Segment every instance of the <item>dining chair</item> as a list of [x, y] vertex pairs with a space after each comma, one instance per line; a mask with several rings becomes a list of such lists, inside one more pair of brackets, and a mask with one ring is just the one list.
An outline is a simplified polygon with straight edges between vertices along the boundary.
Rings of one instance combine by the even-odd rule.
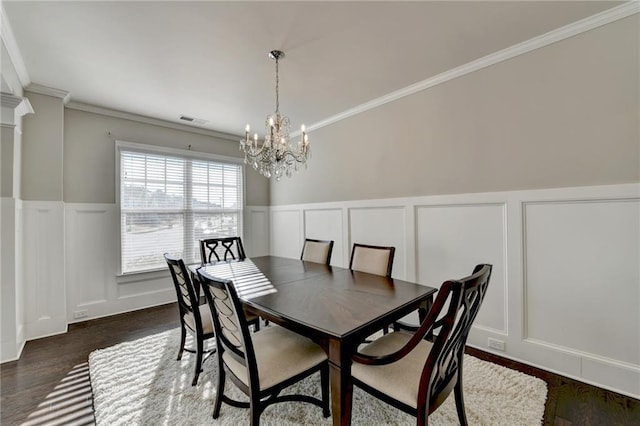
[[[364, 272], [384, 276], [391, 279], [395, 251], [395, 247], [389, 246], [383, 246], [369, 245], [354, 243], [352, 249], [349, 267], [350, 270]], [[383, 329], [384, 334], [388, 333], [390, 327], [386, 326]]]
[[353, 245], [349, 266], [349, 270], [364, 272], [382, 276], [391, 277], [392, 270], [395, 251], [395, 247], [390, 247], [370, 245], [355, 243]]
[[[329, 370], [327, 356], [321, 347], [309, 339], [279, 326], [275, 325], [251, 334], [238, 296], [232, 281], [219, 279], [208, 274], [201, 267], [197, 272], [212, 314], [216, 333], [218, 369], [214, 402], [213, 418], [218, 419], [223, 402], [235, 407], [250, 408], [250, 425], [258, 426], [261, 414], [265, 408], [274, 403], [296, 401], [310, 403], [321, 407], [325, 418], [330, 416], [329, 399]], [[321, 392], [321, 399], [306, 395], [296, 394], [279, 395], [282, 390], [317, 372], [320, 372]], [[230, 379], [249, 399], [249, 403], [233, 400], [224, 394], [227, 374]]]
[[304, 243], [300, 259], [306, 261], [325, 264], [329, 265], [330, 263], [334, 241], [332, 240], [324, 240], [310, 239], [306, 238]]
[[219, 237], [215, 238], [201, 239], [199, 243], [201, 258], [201, 264], [204, 265], [210, 263], [221, 261], [236, 260], [242, 260], [246, 258], [246, 256], [242, 242], [241, 237]]
[[[170, 270], [176, 292], [180, 318], [181, 330], [181, 340], [177, 360], [181, 360], [184, 351], [196, 354], [194, 377], [192, 381], [192, 386], [196, 386], [202, 367], [204, 354], [213, 352], [216, 350], [204, 351], [204, 342], [214, 337], [214, 328], [211, 313], [206, 304], [200, 305], [199, 300], [194, 286], [190, 278], [190, 275], [182, 259], [173, 257], [165, 252], [164, 257]], [[194, 336], [196, 349], [185, 348], [187, 330]]]
[[[241, 237], [218, 237], [199, 240], [199, 244], [201, 257], [201, 265], [213, 263], [221, 261], [238, 260], [243, 260], [247, 258], [242, 243]], [[250, 311], [245, 309], [245, 314], [249, 323], [253, 324], [255, 332], [260, 329], [260, 317]]]
[[[469, 277], [443, 282], [434, 304], [416, 333], [394, 332], [385, 335], [365, 346], [353, 357], [352, 378], [348, 392], [354, 385], [387, 403], [415, 417], [417, 425], [427, 425], [429, 415], [435, 411], [453, 391], [460, 425], [467, 425], [463, 394], [463, 358], [466, 341], [471, 327], [485, 296], [491, 275], [492, 265], [478, 264]], [[429, 334], [433, 335], [431, 342], [423, 338]]]

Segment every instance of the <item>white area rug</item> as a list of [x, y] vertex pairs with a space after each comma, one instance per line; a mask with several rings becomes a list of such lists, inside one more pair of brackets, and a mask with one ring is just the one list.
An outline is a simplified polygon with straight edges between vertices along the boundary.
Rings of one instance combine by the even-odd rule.
[[[182, 361], [176, 361], [179, 339], [179, 330], [173, 330], [92, 352], [89, 358], [90, 374], [94, 397], [95, 418], [98, 425], [209, 425], [213, 424], [236, 425], [248, 424], [248, 410], [231, 407], [223, 403], [219, 419], [215, 421], [211, 418], [214, 384], [217, 371], [215, 354], [206, 362], [197, 386], [191, 387], [194, 355], [185, 352]], [[469, 356], [465, 356], [464, 375], [464, 389], [467, 419], [470, 425], [541, 425], [547, 391], [545, 381]], [[402, 425], [415, 424], [415, 419], [355, 388], [354, 395], [352, 425]], [[331, 425], [331, 418], [324, 419], [318, 406], [300, 403], [280, 403], [268, 407], [261, 417], [261, 425]], [[453, 393], [442, 406], [428, 418], [431, 425], [458, 425]], [[319, 375], [317, 374], [290, 388], [290, 393], [305, 393], [319, 396]], [[245, 396], [227, 379], [227, 394], [238, 400], [246, 400]]]

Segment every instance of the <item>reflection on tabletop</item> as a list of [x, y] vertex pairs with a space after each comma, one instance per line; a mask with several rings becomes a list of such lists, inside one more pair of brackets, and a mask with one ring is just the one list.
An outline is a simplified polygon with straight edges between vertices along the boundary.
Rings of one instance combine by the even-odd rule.
[[203, 268], [207, 273], [218, 278], [229, 280], [233, 282], [239, 297], [246, 300], [272, 293], [278, 292], [272, 284], [251, 260], [247, 259], [242, 261], [221, 262], [209, 265], [205, 265]]

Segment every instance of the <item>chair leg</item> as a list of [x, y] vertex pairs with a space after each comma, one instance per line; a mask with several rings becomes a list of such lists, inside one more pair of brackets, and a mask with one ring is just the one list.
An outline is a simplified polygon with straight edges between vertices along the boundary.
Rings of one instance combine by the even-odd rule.
[[259, 398], [252, 395], [250, 398], [250, 426], [259, 426], [261, 413], [260, 400]]
[[183, 323], [181, 321], [181, 340], [179, 352], [177, 358], [178, 361], [181, 360], [183, 354], [186, 341], [186, 330]]
[[330, 409], [329, 386], [329, 368], [328, 364], [324, 364], [320, 370], [321, 380], [321, 391], [323, 406], [323, 417], [328, 418], [331, 414]]
[[226, 374], [222, 365], [219, 362], [219, 372], [217, 376], [216, 391], [214, 402], [214, 408], [212, 418], [216, 419], [219, 417], [223, 396], [225, 386], [225, 382]]
[[463, 392], [462, 387], [462, 365], [460, 365], [458, 373], [458, 379], [454, 388], [454, 394], [457, 412], [459, 420], [461, 426], [466, 426], [468, 425], [466, 417], [464, 402]]
[[197, 344], [196, 357], [194, 378], [192, 382], [192, 386], [196, 385], [198, 381], [199, 375], [202, 369], [202, 363], [204, 347], [202, 346], [204, 345], [203, 341], [202, 336], [198, 335], [196, 336]]

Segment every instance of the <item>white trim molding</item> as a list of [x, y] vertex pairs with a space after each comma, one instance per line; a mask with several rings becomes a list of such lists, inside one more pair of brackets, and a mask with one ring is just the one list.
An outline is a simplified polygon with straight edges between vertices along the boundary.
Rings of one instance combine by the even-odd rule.
[[50, 87], [36, 83], [31, 83], [23, 89], [30, 92], [62, 99], [63, 104], [67, 104], [70, 100], [71, 96], [70, 92], [60, 89]]
[[[27, 114], [32, 114], [34, 111], [28, 99], [24, 97], [16, 96], [12, 94], [4, 93], [0, 93], [0, 102], [2, 109], [2, 124], [5, 125], [15, 126], [16, 119]], [[8, 121], [10, 117], [11, 122]]]
[[216, 131], [167, 121], [160, 119], [122, 111], [72, 101], [64, 106], [70, 109], [92, 113], [111, 117], [124, 119], [147, 124], [208, 136], [235, 142], [239, 142], [242, 137], [239, 135], [235, 135]]
[[496, 64], [530, 52], [624, 18], [640, 12], [640, 1], [633, 0], [613, 8], [567, 25], [528, 40], [498, 51], [416, 83], [367, 102], [307, 126], [308, 131], [313, 131], [402, 98], [430, 88]]

